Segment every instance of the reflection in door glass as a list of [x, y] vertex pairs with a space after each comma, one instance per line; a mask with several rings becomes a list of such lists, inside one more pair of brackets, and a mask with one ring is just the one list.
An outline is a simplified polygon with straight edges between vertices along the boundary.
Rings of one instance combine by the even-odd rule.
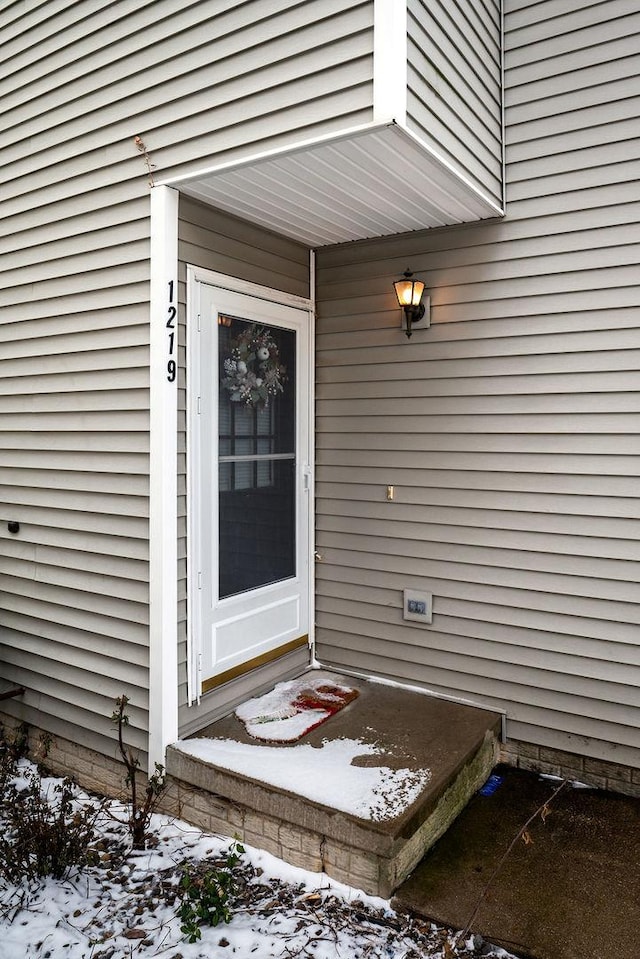
[[221, 599], [295, 576], [295, 469], [296, 461], [295, 438], [295, 332], [223, 315], [218, 317], [219, 357], [218, 478], [219, 496], [219, 595]]

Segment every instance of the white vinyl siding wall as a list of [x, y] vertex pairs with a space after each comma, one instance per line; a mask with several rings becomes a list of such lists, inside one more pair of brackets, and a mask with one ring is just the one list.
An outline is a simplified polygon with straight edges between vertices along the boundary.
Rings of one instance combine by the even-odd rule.
[[501, 3], [494, 0], [408, 0], [408, 37], [407, 126], [476, 187], [502, 207], [502, 122]]
[[[637, 118], [640, 93], [639, 12], [629, 3], [567, 5], [556, 0], [534, 4], [512, 1], [506, 4], [506, 58], [508, 214], [506, 220], [333, 248], [318, 253], [317, 520], [318, 658], [337, 667], [371, 672], [507, 710], [509, 737], [640, 767], [640, 611], [639, 380], [640, 347], [639, 192], [635, 162], [640, 144]], [[432, 329], [405, 340], [391, 284], [407, 265], [426, 280], [432, 299]], [[402, 621], [401, 598], [405, 586], [433, 591], [433, 626], [424, 627]], [[385, 502], [386, 485], [395, 485], [395, 501]]]
[[179, 652], [178, 657], [179, 679], [179, 713], [180, 735], [186, 735], [228, 711], [240, 701], [263, 687], [298, 674], [309, 662], [309, 650], [305, 647], [266, 667], [248, 674], [205, 696], [199, 705], [187, 706], [187, 594], [186, 407], [188, 376], [184, 346], [186, 342], [187, 296], [187, 265], [222, 273], [295, 295], [309, 297], [309, 250], [295, 242], [206, 206], [188, 197], [181, 196], [179, 204], [179, 331], [180, 353], [179, 398], [179, 474], [178, 481], [179, 503]]

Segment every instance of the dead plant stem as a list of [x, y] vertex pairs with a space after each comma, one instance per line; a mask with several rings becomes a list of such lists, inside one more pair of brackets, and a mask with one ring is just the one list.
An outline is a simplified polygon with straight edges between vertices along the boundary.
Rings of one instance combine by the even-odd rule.
[[495, 880], [517, 842], [525, 836], [530, 825], [538, 816], [542, 816], [543, 821], [546, 817], [545, 813], [552, 802], [567, 785], [567, 780], [563, 780], [559, 787], [555, 790], [549, 798], [543, 802], [527, 820], [514, 837], [499, 861], [480, 895], [472, 912], [464, 928], [458, 938], [466, 939], [475, 920], [482, 904]]

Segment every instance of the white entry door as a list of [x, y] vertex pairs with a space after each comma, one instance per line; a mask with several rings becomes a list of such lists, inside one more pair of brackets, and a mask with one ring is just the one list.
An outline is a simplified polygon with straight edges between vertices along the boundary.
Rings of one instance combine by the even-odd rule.
[[197, 695], [308, 642], [309, 622], [309, 541], [310, 505], [309, 310], [277, 300], [278, 293], [247, 285], [247, 293], [199, 281], [194, 284], [196, 315], [190, 338], [191, 407], [190, 434], [191, 591], [192, 645], [195, 655]]

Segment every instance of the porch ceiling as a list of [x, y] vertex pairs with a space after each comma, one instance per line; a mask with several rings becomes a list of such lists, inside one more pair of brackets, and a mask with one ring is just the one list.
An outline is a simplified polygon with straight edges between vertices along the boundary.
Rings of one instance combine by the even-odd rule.
[[404, 127], [393, 123], [362, 128], [334, 137], [304, 144], [277, 153], [208, 169], [190, 177], [165, 183], [207, 203], [312, 247], [472, 221], [500, 215], [501, 211], [489, 198], [484, 196]]

